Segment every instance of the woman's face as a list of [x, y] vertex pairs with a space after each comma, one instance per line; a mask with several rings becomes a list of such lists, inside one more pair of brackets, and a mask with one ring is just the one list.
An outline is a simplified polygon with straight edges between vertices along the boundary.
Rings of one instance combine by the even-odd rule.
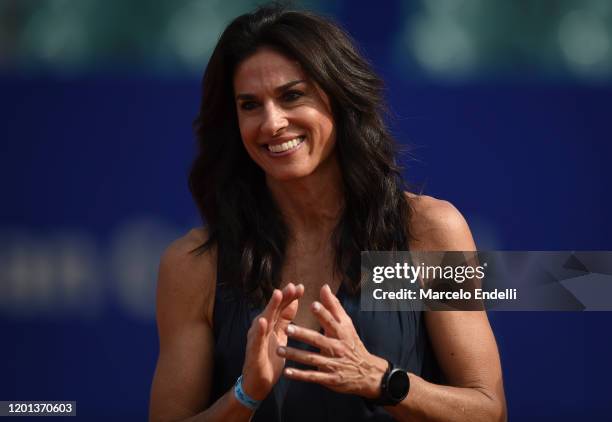
[[234, 77], [234, 90], [239, 126], [243, 143], [250, 157], [264, 170], [268, 177], [278, 180], [286, 180], [305, 177], [321, 169], [333, 154], [335, 143], [334, 123], [328, 97], [305, 73], [298, 62], [292, 60], [270, 48], [261, 48], [238, 65]]

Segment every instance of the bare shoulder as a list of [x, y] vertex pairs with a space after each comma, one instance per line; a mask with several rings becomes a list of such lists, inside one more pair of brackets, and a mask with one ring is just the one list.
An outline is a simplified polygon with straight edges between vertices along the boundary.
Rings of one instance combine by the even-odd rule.
[[211, 249], [204, 253], [199, 254], [193, 251], [207, 239], [207, 233], [202, 229], [194, 229], [168, 246], [161, 259], [157, 288], [156, 315], [159, 339], [159, 354], [151, 391], [149, 420], [154, 421], [182, 420], [194, 415], [204, 409], [210, 397], [213, 368], [213, 347], [214, 343], [211, 319], [216, 275], [215, 251]]
[[176, 314], [188, 313], [190, 315], [182, 315], [191, 318], [205, 318], [207, 322], [211, 322], [214, 293], [216, 278], [216, 250], [212, 248], [202, 253], [194, 251], [207, 240], [208, 234], [205, 228], [195, 228], [169, 245], [163, 254], [160, 262], [157, 295], [157, 303], [158, 319], [168, 317], [165, 313], [170, 312]]
[[454, 205], [447, 201], [424, 195], [418, 195], [406, 192], [406, 196], [412, 212], [410, 222], [410, 229], [413, 239], [410, 243], [411, 250], [456, 250], [460, 251], [475, 250], [475, 245], [468, 224], [463, 216]]
[[205, 227], [199, 227], [192, 229], [183, 236], [177, 239], [168, 246], [162, 257], [162, 262], [165, 260], [174, 262], [177, 261], [183, 261], [197, 255], [190, 253], [204, 243], [208, 238], [208, 233]]

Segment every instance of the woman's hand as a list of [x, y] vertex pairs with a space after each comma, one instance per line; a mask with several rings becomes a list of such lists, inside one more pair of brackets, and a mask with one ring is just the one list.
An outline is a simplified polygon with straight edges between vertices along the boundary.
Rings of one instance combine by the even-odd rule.
[[317, 368], [316, 370], [303, 370], [292, 368], [286, 368], [284, 374], [289, 378], [297, 380], [318, 383], [337, 392], [354, 394], [373, 399], [380, 397], [380, 383], [388, 365], [387, 361], [368, 352], [358, 335], [351, 320], [336, 297], [331, 291], [327, 284], [321, 289], [320, 296], [321, 302], [313, 302], [311, 310], [316, 316], [321, 326], [324, 330], [324, 335], [316, 331], [294, 325], [288, 325], [286, 329], [287, 335], [295, 339], [311, 345], [319, 349], [320, 354], [284, 346], [278, 347], [277, 352], [279, 356]]
[[254, 319], [247, 335], [247, 342], [245, 358], [243, 369], [243, 388], [246, 394], [256, 400], [263, 400], [269, 393], [278, 380], [285, 364], [285, 359], [276, 354], [278, 347], [287, 345], [286, 328], [295, 316], [298, 308], [298, 299], [304, 294], [304, 286], [300, 284], [296, 286], [290, 282], [282, 291], [277, 289], [274, 290], [270, 299], [264, 310]]

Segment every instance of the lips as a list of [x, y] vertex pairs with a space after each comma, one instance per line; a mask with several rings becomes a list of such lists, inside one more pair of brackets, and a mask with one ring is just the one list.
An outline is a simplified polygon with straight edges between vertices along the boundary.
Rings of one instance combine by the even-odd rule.
[[289, 151], [298, 147], [305, 140], [305, 136], [299, 136], [279, 144], [272, 145], [268, 144], [267, 147], [268, 150], [273, 153], [281, 153]]

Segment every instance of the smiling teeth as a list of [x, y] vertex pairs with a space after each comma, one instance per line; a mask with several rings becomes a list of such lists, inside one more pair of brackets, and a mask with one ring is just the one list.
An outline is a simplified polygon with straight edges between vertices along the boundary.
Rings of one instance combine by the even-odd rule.
[[296, 147], [304, 141], [304, 137], [302, 136], [300, 137], [294, 138], [294, 139], [283, 143], [279, 145], [268, 145], [269, 152], [270, 151], [276, 153], [284, 152], [288, 150], [292, 149]]

